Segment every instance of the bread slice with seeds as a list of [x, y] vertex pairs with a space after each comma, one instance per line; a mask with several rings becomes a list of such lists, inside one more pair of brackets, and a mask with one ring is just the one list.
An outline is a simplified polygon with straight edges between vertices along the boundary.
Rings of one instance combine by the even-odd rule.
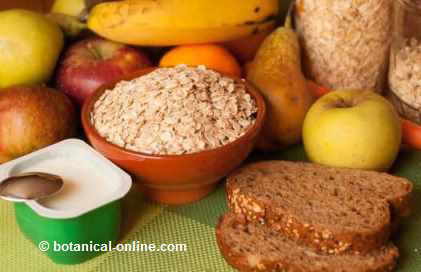
[[367, 255], [328, 255], [318, 254], [314, 252], [309, 248], [298, 244], [294, 241], [268, 227], [257, 222], [248, 222], [239, 215], [232, 213], [228, 213], [221, 217], [216, 229], [216, 236], [218, 245], [226, 261], [232, 266], [240, 271], [245, 272], [269, 271], [274, 272], [380, 272], [393, 271], [399, 254], [398, 250], [392, 243], [368, 253]]
[[407, 215], [409, 210], [409, 201], [412, 185], [408, 180], [383, 173], [359, 170], [335, 168], [300, 162], [272, 161], [266, 161], [248, 165], [238, 170], [228, 177], [226, 187], [229, 206], [233, 212], [245, 215], [248, 220], [266, 223], [274, 229], [292, 239], [311, 247], [316, 251], [331, 254], [338, 254], [343, 252], [366, 253], [385, 244], [389, 238], [392, 226], [390, 217], [397, 217]]

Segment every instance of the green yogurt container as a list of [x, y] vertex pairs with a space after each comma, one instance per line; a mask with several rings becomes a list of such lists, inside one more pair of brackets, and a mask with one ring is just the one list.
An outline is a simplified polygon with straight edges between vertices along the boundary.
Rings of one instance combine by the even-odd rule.
[[121, 199], [129, 192], [132, 182], [131, 177], [84, 142], [76, 139], [69, 139], [61, 142], [2, 165], [0, 169], [0, 181], [12, 175], [36, 171], [45, 172], [62, 176], [64, 180], [64, 189], [51, 197], [42, 201], [27, 201], [15, 203], [15, 214], [18, 225], [23, 234], [30, 240], [54, 262], [58, 264], [79, 264], [112, 249], [112, 245], [118, 240], [120, 233], [121, 217]]

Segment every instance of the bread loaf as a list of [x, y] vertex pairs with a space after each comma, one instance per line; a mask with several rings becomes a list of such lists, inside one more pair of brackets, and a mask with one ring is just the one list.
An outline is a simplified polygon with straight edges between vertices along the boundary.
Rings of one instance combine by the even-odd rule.
[[384, 245], [389, 238], [392, 227], [392, 219], [407, 215], [409, 210], [409, 201], [412, 185], [408, 180], [383, 173], [350, 169], [332, 168], [309, 163], [277, 161], [265, 161], [246, 166], [238, 170], [228, 177], [226, 188], [229, 207], [235, 213], [244, 215], [249, 221], [257, 221], [268, 225], [275, 230], [293, 240], [311, 247], [317, 252], [332, 254], [339, 254], [343, 252], [353, 252], [357, 254], [364, 254]]
[[331, 255], [317, 254], [307, 247], [299, 244], [265, 225], [255, 222], [247, 222], [243, 216], [232, 213], [226, 213], [220, 220], [216, 230], [216, 236], [218, 245], [226, 261], [235, 268], [243, 272], [267, 271], [274, 272], [379, 272], [392, 271], [399, 255], [398, 250], [391, 242], [383, 247], [374, 250], [365, 255], [346, 254], [342, 255]]

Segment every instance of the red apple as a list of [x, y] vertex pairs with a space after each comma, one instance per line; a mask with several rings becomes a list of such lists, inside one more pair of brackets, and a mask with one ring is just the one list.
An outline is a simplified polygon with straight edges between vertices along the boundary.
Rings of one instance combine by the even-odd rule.
[[72, 45], [65, 54], [64, 58], [58, 69], [57, 80], [57, 84], [58, 88], [70, 96], [76, 102], [80, 105], [100, 86], [132, 72], [152, 65], [147, 56], [142, 52], [129, 46], [95, 37], [86, 39], [78, 42]]
[[62, 140], [68, 138], [75, 136], [77, 120], [73, 104], [65, 94], [56, 90], [43, 87], [11, 87], [0, 89], [0, 163], [6, 162]]

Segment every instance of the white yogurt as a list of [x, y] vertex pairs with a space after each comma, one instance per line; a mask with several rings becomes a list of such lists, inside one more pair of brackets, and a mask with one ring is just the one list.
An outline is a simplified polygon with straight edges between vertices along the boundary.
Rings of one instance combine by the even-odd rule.
[[37, 161], [28, 167], [22, 169], [22, 172], [43, 172], [58, 175], [63, 177], [64, 185], [61, 191], [49, 198], [39, 201], [43, 205], [48, 208], [61, 210], [72, 209], [78, 209], [97, 204], [110, 197], [112, 193], [116, 190], [118, 183], [113, 182], [113, 179], [105, 176], [99, 169], [95, 169], [92, 163], [80, 156], [74, 156], [70, 158], [59, 157]]
[[128, 193], [131, 186], [131, 180], [130, 176], [110, 162], [84, 142], [79, 140], [66, 140], [0, 166], [0, 181], [12, 175], [28, 172], [43, 172], [58, 175], [63, 178], [64, 185], [61, 191], [51, 197], [38, 201], [27, 201], [27, 204], [39, 214], [47, 217], [56, 218], [70, 218], [82, 215], [99, 207], [121, 198]]

